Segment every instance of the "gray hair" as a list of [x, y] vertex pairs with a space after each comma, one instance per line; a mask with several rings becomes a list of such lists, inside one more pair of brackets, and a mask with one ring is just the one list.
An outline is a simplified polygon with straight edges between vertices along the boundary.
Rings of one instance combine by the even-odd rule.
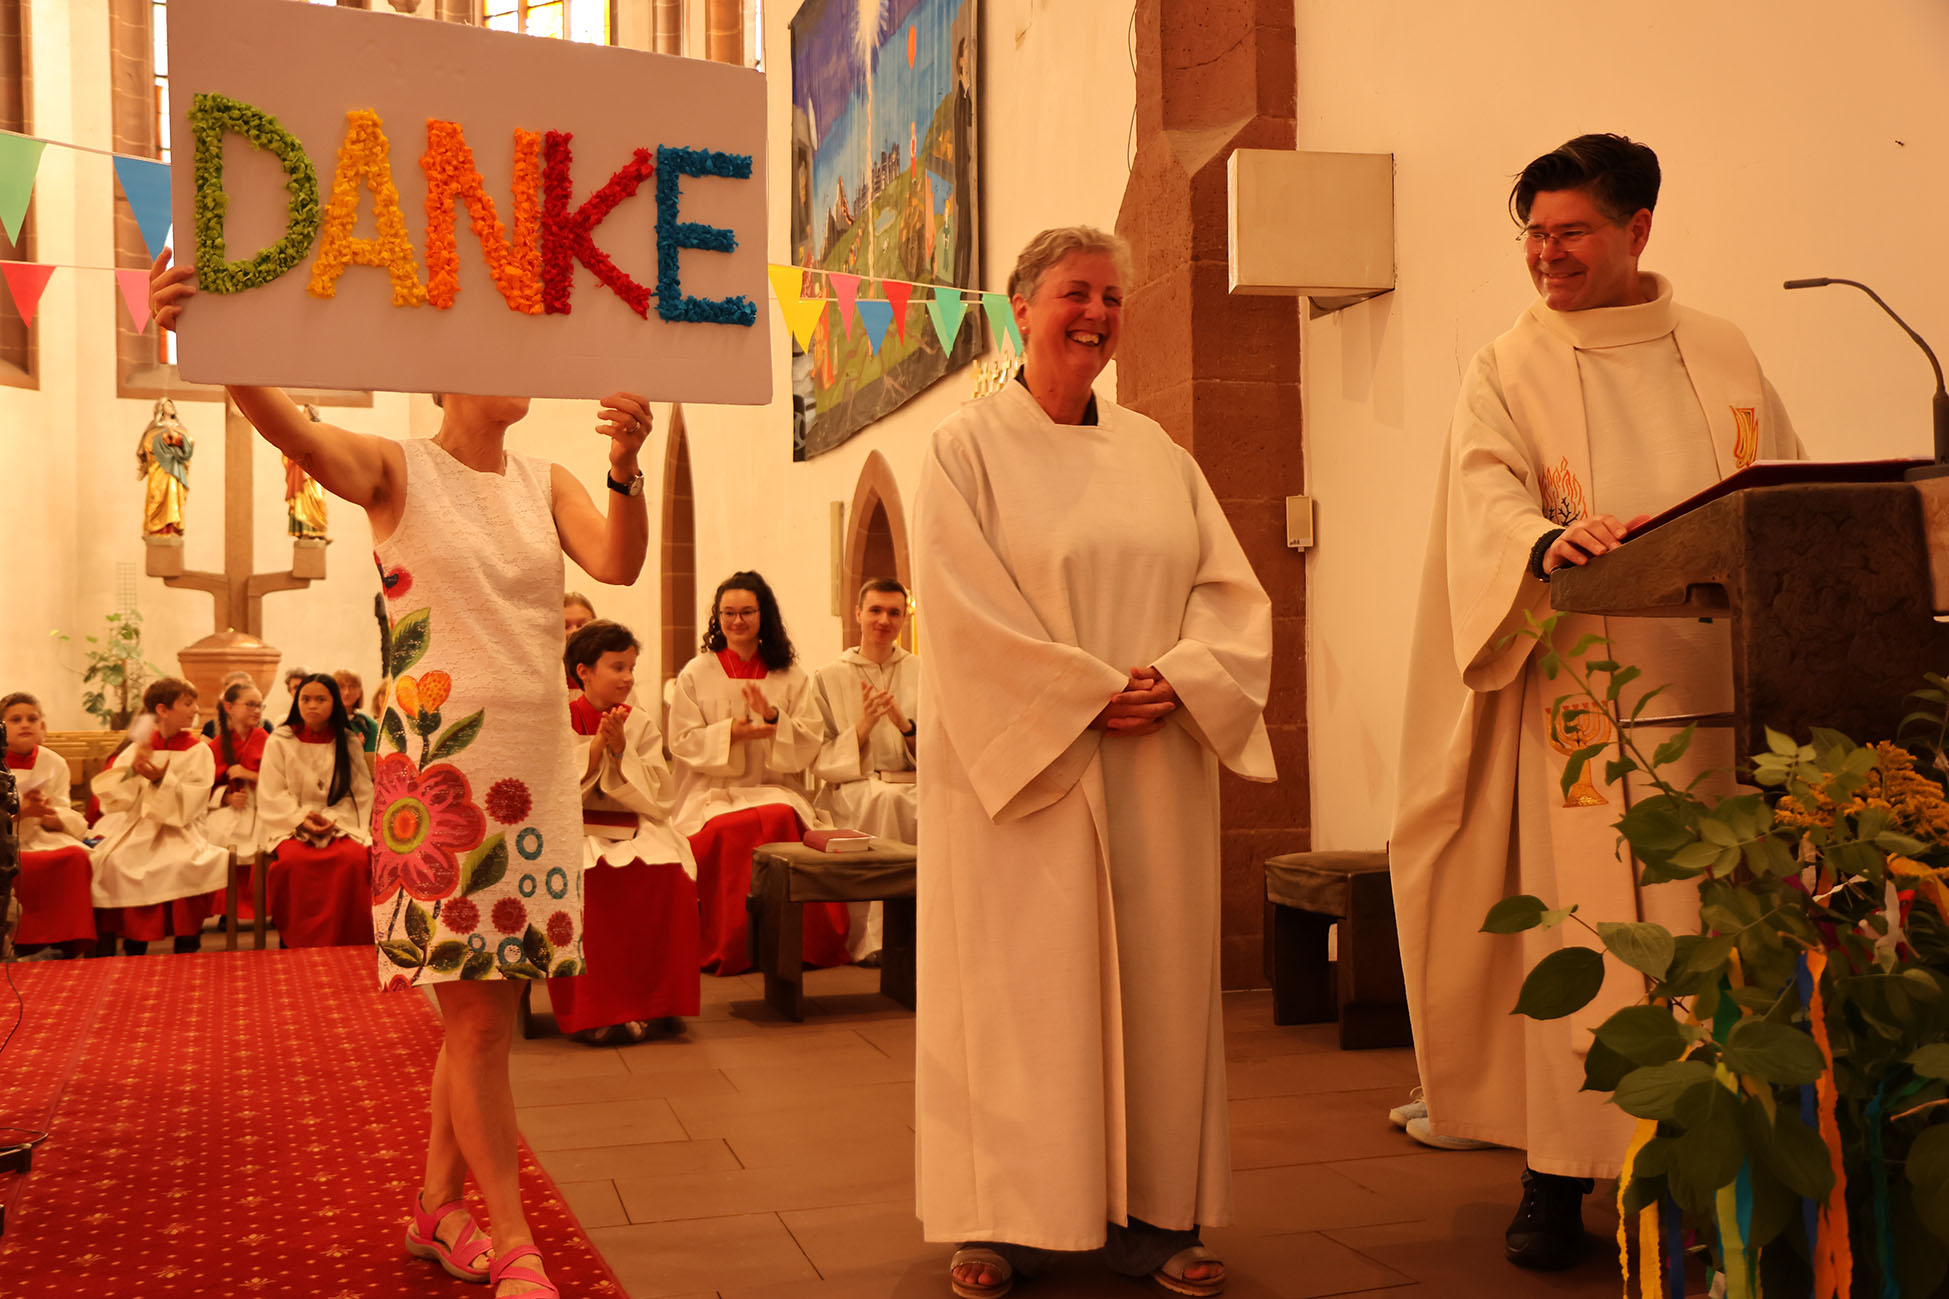
[[1128, 243], [1119, 236], [1090, 226], [1071, 226], [1046, 229], [1033, 237], [1020, 253], [1007, 285], [1009, 297], [1033, 298], [1045, 274], [1067, 257], [1076, 253], [1108, 255], [1115, 262], [1120, 278], [1127, 281], [1130, 277], [1131, 255]]

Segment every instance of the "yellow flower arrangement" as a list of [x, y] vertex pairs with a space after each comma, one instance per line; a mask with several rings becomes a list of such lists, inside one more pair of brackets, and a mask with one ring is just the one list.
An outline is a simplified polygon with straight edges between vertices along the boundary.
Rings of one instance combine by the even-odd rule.
[[1932, 843], [1949, 842], [1949, 801], [1945, 801], [1941, 787], [1915, 770], [1915, 758], [1908, 750], [1886, 741], [1872, 745], [1879, 761], [1845, 803], [1838, 805], [1828, 796], [1826, 783], [1814, 789], [1815, 804], [1808, 808], [1792, 792], [1782, 797], [1775, 810], [1775, 822], [1804, 829], [1833, 828], [1837, 812], [1853, 816], [1872, 808], [1888, 812], [1890, 829]]

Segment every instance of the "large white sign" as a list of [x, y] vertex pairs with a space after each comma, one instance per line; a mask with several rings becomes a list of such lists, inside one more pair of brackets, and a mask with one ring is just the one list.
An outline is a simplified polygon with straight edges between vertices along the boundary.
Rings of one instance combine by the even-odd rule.
[[657, 399], [759, 405], [772, 399], [766, 298], [766, 101], [763, 75], [742, 68], [289, 0], [170, 0], [167, 11], [176, 260], [197, 263], [200, 292], [181, 317], [179, 367], [192, 382], [572, 397], [629, 389]]

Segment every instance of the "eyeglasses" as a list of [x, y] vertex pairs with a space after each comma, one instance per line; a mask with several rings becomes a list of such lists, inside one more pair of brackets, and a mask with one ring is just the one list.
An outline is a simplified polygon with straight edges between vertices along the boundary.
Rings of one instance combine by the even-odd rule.
[[719, 609], [720, 622], [741, 621], [757, 618], [760, 614], [760, 610], [756, 607], [740, 609]]
[[1529, 226], [1518, 232], [1517, 239], [1532, 251], [1542, 251], [1552, 241], [1563, 251], [1574, 251], [1601, 228], [1584, 225], [1567, 225], [1551, 231], [1539, 226]]

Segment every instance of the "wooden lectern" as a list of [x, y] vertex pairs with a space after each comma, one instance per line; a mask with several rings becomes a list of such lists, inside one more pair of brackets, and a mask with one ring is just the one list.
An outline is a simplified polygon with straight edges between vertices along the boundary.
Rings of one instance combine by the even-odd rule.
[[[1895, 739], [1900, 719], [1917, 706], [1907, 695], [1925, 685], [1924, 672], [1949, 673], [1949, 625], [1935, 621], [1946, 600], [1938, 599], [1925, 520], [1949, 503], [1935, 498], [1927, 485], [1899, 481], [1798, 482], [1738, 488], [1738, 474], [1716, 490], [1660, 516], [1615, 551], [1552, 577], [1552, 604], [1561, 611], [1621, 617], [1731, 618], [1735, 710], [1729, 719], [1739, 759], [1765, 750], [1766, 725], [1805, 741], [1812, 725], [1836, 728], [1860, 743]], [[1795, 476], [1852, 468], [1862, 477], [1866, 467], [1804, 465]], [[1906, 462], [1883, 462], [1897, 480]], [[1741, 474], [1764, 480], [1758, 465]]]

